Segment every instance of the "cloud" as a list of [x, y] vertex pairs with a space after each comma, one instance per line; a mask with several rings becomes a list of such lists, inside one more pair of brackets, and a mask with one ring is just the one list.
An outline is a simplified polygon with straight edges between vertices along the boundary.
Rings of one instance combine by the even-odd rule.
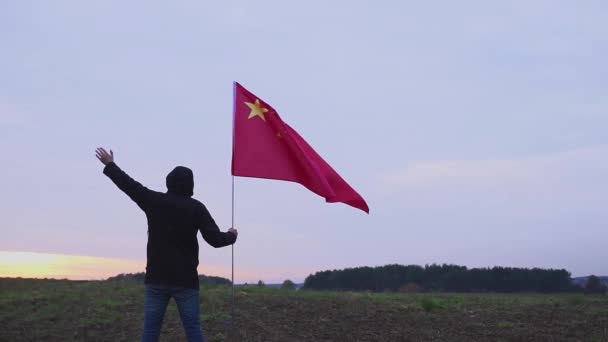
[[519, 222], [518, 226], [529, 230], [542, 224], [554, 230], [559, 229], [565, 233], [575, 227], [597, 227], [608, 218], [604, 209], [608, 196], [608, 183], [604, 180], [608, 172], [608, 145], [598, 146], [518, 159], [465, 160], [443, 160], [414, 162], [403, 170], [386, 174], [381, 181], [384, 197], [388, 199], [391, 207], [400, 210], [414, 210], [416, 215], [424, 215], [428, 217], [442, 217], [456, 225], [469, 225], [469, 221], [482, 222], [488, 226], [496, 226], [505, 222]]
[[16, 128], [21, 127], [27, 124], [31, 121], [30, 116], [23, 110], [15, 107], [6, 103], [0, 102], [0, 129]]
[[413, 187], [430, 187], [439, 185], [454, 184], [468, 182], [481, 182], [492, 183], [502, 181], [506, 179], [514, 180], [524, 178], [529, 175], [524, 162], [516, 160], [438, 160], [434, 161], [426, 161], [414, 162], [404, 170], [386, 175], [384, 179], [391, 189], [401, 190]]
[[516, 159], [458, 160], [446, 160], [420, 161], [414, 162], [402, 170], [385, 174], [382, 178], [383, 186], [394, 191], [401, 191], [411, 189], [429, 189], [439, 187], [470, 186], [474, 187], [485, 186], [526, 185], [557, 185], [560, 189], [572, 184], [574, 188], [580, 188], [598, 181], [600, 186], [608, 168], [608, 146], [598, 146], [538, 156]]

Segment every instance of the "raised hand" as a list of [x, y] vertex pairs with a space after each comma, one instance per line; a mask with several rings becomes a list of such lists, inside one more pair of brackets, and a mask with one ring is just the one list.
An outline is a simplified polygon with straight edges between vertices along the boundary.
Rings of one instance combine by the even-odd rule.
[[104, 165], [108, 165], [110, 163], [114, 161], [113, 156], [113, 152], [111, 149], [109, 154], [104, 148], [103, 148], [100, 147], [96, 149], [96, 156]]

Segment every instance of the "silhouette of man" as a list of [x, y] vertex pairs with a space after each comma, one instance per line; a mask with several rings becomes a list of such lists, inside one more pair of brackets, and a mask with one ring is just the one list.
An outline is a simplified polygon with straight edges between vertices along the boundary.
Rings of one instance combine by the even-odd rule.
[[163, 319], [167, 305], [172, 296], [176, 302], [183, 326], [189, 341], [203, 341], [200, 324], [199, 311], [198, 247], [197, 234], [199, 230], [207, 243], [216, 248], [227, 246], [235, 243], [238, 233], [236, 229], [231, 228], [226, 232], [221, 232], [205, 206], [192, 197], [194, 184], [192, 171], [186, 167], [178, 166], [166, 176], [167, 193], [163, 193], [150, 190], [131, 178], [115, 164], [112, 149], [109, 154], [104, 148], [97, 148], [96, 156], [105, 166], [102, 172], [111, 179], [114, 184], [134, 201], [146, 214], [148, 225], [147, 260], [145, 279], [145, 314], [142, 341], [158, 341]]

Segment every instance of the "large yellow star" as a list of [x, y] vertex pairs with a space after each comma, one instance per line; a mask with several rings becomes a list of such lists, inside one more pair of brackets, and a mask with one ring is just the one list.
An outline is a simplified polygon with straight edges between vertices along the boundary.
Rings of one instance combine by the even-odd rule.
[[255, 99], [255, 103], [245, 102], [245, 103], [251, 110], [250, 115], [249, 113], [248, 119], [250, 119], [256, 116], [259, 116], [263, 121], [267, 121], [266, 120], [263, 113], [270, 111], [266, 108], [261, 107], [261, 105], [259, 99]]

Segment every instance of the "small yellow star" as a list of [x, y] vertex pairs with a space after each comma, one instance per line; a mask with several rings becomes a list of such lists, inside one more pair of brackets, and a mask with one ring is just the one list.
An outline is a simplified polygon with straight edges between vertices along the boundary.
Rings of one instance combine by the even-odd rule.
[[245, 102], [245, 103], [251, 110], [250, 115], [249, 113], [248, 119], [250, 119], [256, 116], [259, 116], [263, 121], [267, 121], [266, 120], [263, 113], [270, 111], [266, 108], [261, 107], [261, 105], [259, 99], [255, 99], [255, 103]]

